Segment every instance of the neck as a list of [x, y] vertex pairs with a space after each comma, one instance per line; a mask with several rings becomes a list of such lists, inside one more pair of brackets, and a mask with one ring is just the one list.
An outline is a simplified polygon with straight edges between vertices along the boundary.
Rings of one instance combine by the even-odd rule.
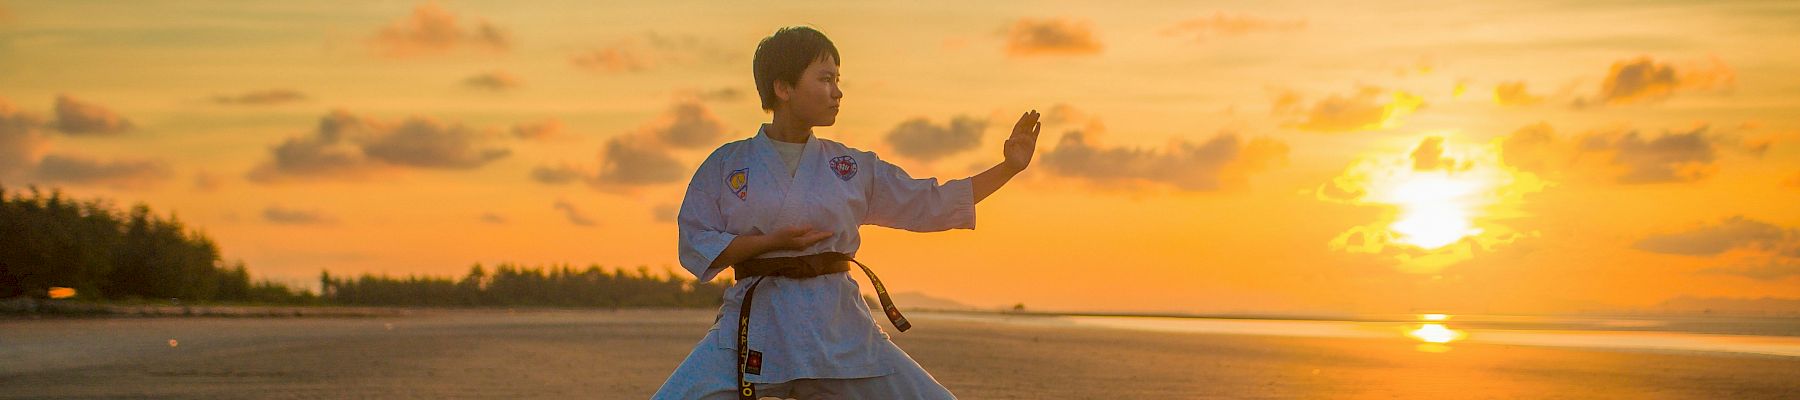
[[770, 123], [764, 129], [765, 134], [774, 140], [793, 143], [805, 143], [812, 134], [811, 126], [794, 118], [789, 117], [783, 113], [777, 113]]

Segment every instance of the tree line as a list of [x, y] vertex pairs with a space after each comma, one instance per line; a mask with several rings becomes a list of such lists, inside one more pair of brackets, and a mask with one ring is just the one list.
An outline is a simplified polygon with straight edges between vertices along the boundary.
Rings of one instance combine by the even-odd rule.
[[695, 307], [717, 306], [729, 281], [700, 282], [670, 273], [652, 274], [647, 266], [630, 273], [622, 269], [605, 270], [596, 265], [579, 270], [567, 265], [536, 268], [501, 263], [490, 273], [478, 263], [461, 278], [425, 276], [393, 277], [369, 274], [353, 277], [334, 277], [327, 271], [321, 273], [319, 293], [268, 280], [252, 280], [243, 261], [223, 262], [218, 245], [202, 231], [187, 228], [176, 215], [160, 216], [140, 202], [126, 211], [117, 211], [105, 199], [75, 200], [54, 189], [47, 193], [34, 186], [23, 192], [10, 192], [0, 184], [0, 300], [20, 296], [48, 298], [55, 288], [73, 288], [77, 298], [102, 301], [176, 299], [186, 302], [229, 302], [390, 306], [524, 306], [625, 307], [652, 306]]
[[391, 277], [366, 274], [356, 278], [337, 278], [327, 272], [321, 273], [322, 298], [333, 304], [358, 305], [436, 306], [546, 306], [569, 307], [639, 307], [650, 306], [701, 307], [718, 306], [729, 281], [699, 282], [669, 273], [653, 274], [648, 267], [640, 267], [633, 273], [618, 268], [609, 272], [595, 264], [580, 270], [566, 265], [543, 268], [529, 268], [500, 263], [491, 274], [477, 263], [460, 279], [426, 276]]

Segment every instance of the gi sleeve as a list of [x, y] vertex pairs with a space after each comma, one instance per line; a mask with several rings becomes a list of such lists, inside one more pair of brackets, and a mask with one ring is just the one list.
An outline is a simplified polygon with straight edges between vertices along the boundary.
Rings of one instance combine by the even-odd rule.
[[725, 268], [708, 268], [727, 245], [735, 239], [737, 235], [725, 232], [726, 221], [718, 206], [718, 186], [723, 184], [723, 177], [716, 173], [716, 167], [709, 156], [708, 162], [703, 162], [689, 183], [677, 216], [678, 238], [678, 256], [680, 264], [702, 282], [710, 281]]
[[914, 179], [904, 169], [872, 156], [873, 160], [871, 182], [868, 197], [868, 210], [863, 223], [918, 232], [932, 232], [953, 229], [975, 229], [975, 216], [972, 182], [969, 178], [948, 181], [941, 185], [936, 178]]

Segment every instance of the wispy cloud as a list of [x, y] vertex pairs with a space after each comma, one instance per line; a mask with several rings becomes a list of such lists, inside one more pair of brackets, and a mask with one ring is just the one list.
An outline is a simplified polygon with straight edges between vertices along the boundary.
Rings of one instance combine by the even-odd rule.
[[50, 154], [39, 160], [34, 172], [34, 177], [44, 182], [78, 184], [94, 184], [135, 189], [149, 188], [172, 177], [173, 173], [168, 163], [160, 160], [125, 160], [103, 161], [74, 156], [58, 154]]
[[1042, 156], [1046, 170], [1056, 175], [1081, 179], [1104, 186], [1126, 186], [1145, 183], [1162, 184], [1187, 191], [1211, 191], [1246, 187], [1248, 175], [1286, 162], [1288, 147], [1286, 143], [1270, 138], [1243, 139], [1237, 134], [1228, 132], [1220, 133], [1200, 144], [1178, 139], [1161, 149], [1149, 148], [1108, 147], [1094, 143], [1083, 131], [1070, 131], [1062, 136], [1055, 146]]
[[296, 90], [290, 89], [267, 89], [247, 92], [235, 95], [220, 95], [213, 98], [214, 102], [219, 104], [242, 105], [272, 105], [303, 101], [307, 99], [306, 95]]
[[1105, 47], [1095, 36], [1091, 22], [1060, 18], [1050, 18], [1042, 19], [1024, 18], [1014, 22], [1005, 29], [1006, 45], [1005, 49], [1008, 55], [1016, 56], [1067, 55], [1090, 55], [1100, 53]]
[[289, 225], [325, 225], [334, 224], [336, 220], [318, 211], [289, 208], [276, 205], [265, 207], [262, 213], [263, 219], [271, 223]]
[[1281, 20], [1241, 14], [1230, 14], [1217, 10], [1213, 15], [1181, 21], [1163, 30], [1162, 35], [1192, 38], [1196, 42], [1202, 42], [1211, 37], [1243, 36], [1255, 33], [1272, 32], [1290, 32], [1302, 30], [1307, 27], [1307, 21], [1303, 19]]
[[0, 178], [16, 178], [33, 167], [49, 148], [50, 141], [41, 130], [45, 123], [41, 117], [20, 110], [4, 99], [0, 99]]
[[1735, 275], [1762, 280], [1774, 280], [1800, 275], [1800, 229], [1788, 228], [1738, 215], [1725, 218], [1719, 221], [1693, 225], [1680, 230], [1651, 234], [1634, 243], [1633, 248], [1657, 253], [1710, 258], [1720, 261], [1721, 265], [1707, 269], [1701, 272]]
[[446, 10], [435, 2], [429, 2], [415, 7], [411, 14], [379, 30], [369, 41], [382, 55], [399, 58], [440, 55], [462, 48], [471, 48], [499, 52], [508, 51], [512, 45], [510, 36], [502, 29], [484, 19], [475, 18], [472, 27], [465, 27], [456, 15]]
[[1496, 103], [1502, 106], [1529, 106], [1538, 104], [1542, 102], [1543, 98], [1528, 92], [1525, 82], [1519, 81], [1502, 82], [1496, 86], [1494, 93], [1494, 99]]
[[496, 92], [506, 91], [520, 87], [523, 83], [521, 79], [514, 75], [503, 71], [491, 71], [474, 75], [464, 79], [462, 83], [465, 87]]
[[569, 57], [570, 63], [579, 69], [604, 74], [635, 73], [676, 66], [731, 63], [743, 58], [743, 51], [732, 50], [711, 40], [691, 35], [677, 35], [649, 32], [639, 36], [624, 37], [603, 45], [582, 50]]
[[1288, 120], [1284, 126], [1315, 132], [1348, 132], [1377, 130], [1397, 126], [1401, 118], [1426, 106], [1422, 97], [1400, 90], [1388, 91], [1379, 87], [1363, 86], [1351, 94], [1330, 94], [1307, 105], [1304, 96], [1295, 91], [1284, 91], [1279, 94], [1272, 107], [1275, 116]]
[[596, 226], [598, 222], [566, 200], [558, 200], [553, 206], [556, 210], [561, 211], [569, 222], [576, 225], [587, 227]]

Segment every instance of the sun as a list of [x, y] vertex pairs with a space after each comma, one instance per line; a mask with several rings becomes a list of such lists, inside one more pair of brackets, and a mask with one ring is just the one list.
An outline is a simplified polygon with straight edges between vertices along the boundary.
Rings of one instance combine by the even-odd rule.
[[1397, 236], [1396, 241], [1429, 250], [1440, 248], [1459, 241], [1463, 238], [1480, 234], [1482, 230], [1474, 226], [1473, 218], [1476, 211], [1472, 209], [1478, 199], [1471, 198], [1487, 185], [1472, 176], [1453, 177], [1446, 173], [1411, 174], [1386, 193], [1386, 201], [1399, 207], [1399, 216], [1388, 226]]

